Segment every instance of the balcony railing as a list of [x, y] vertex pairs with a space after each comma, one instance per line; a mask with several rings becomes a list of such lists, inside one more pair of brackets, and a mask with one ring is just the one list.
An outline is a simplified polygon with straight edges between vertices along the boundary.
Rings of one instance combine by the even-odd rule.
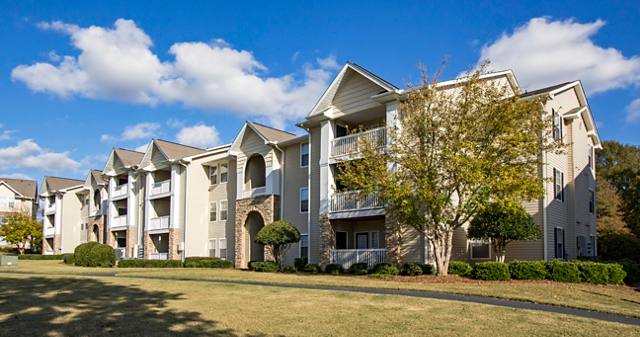
[[168, 229], [169, 227], [170, 222], [169, 220], [169, 216], [160, 216], [162, 217], [151, 218], [149, 223], [149, 227], [148, 230], [157, 230]]
[[128, 185], [126, 184], [120, 184], [122, 185], [117, 185], [113, 188], [112, 193], [112, 199], [122, 197], [127, 195], [128, 191]]
[[50, 203], [46, 202], [44, 208], [44, 213], [47, 214], [54, 213], [55, 211], [55, 203]]
[[44, 228], [43, 235], [46, 237], [53, 236], [55, 233], [55, 227], [51, 226], [51, 227], [48, 226]]
[[331, 158], [335, 158], [340, 157], [358, 154], [362, 143], [365, 142], [376, 146], [381, 147], [386, 145], [386, 127], [379, 127], [365, 131], [333, 139], [331, 143]]
[[168, 253], [151, 253], [153, 254], [149, 254], [149, 259], [152, 260], [167, 260], [168, 258]]
[[380, 263], [385, 262], [386, 254], [386, 249], [335, 249], [331, 251], [330, 258], [332, 264], [341, 264], [345, 270], [347, 269], [352, 265], [356, 263], [366, 263], [370, 268]]
[[118, 216], [111, 218], [111, 222], [110, 227], [112, 229], [116, 228], [125, 227], [127, 226], [127, 215], [120, 215], [122, 216]]
[[362, 210], [379, 208], [383, 207], [383, 204], [377, 193], [373, 192], [365, 192], [358, 190], [352, 191], [336, 193], [331, 197], [330, 212], [336, 212], [347, 211]]
[[171, 192], [171, 181], [169, 180], [164, 180], [166, 181], [157, 182], [152, 185], [150, 190], [150, 194], [151, 196], [163, 194]]

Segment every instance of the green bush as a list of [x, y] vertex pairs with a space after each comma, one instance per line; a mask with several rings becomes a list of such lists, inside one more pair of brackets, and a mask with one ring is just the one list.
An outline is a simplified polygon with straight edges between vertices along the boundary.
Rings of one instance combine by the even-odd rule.
[[139, 259], [132, 259], [128, 260], [122, 260], [118, 261], [117, 266], [117, 267], [122, 268], [141, 268], [145, 267], [145, 260]]
[[95, 242], [90, 242], [79, 245], [75, 248], [74, 253], [75, 265], [89, 267], [113, 267], [115, 264], [115, 256], [113, 248], [111, 246], [102, 244]]
[[279, 271], [279, 272], [284, 273], [296, 273], [299, 271], [293, 266], [282, 266]]
[[18, 259], [21, 260], [63, 260], [64, 258], [64, 254], [58, 255], [50, 255], [30, 254], [26, 254], [22, 255], [18, 255]]
[[377, 264], [374, 268], [373, 273], [377, 275], [390, 275], [392, 276], [399, 275], [400, 271], [396, 265], [395, 264], [385, 263], [379, 263], [381, 264]]
[[257, 272], [277, 272], [280, 268], [279, 264], [275, 262], [271, 261], [254, 261], [256, 262], [251, 262], [250, 267], [253, 270]]
[[622, 265], [622, 267], [626, 274], [626, 276], [624, 279], [624, 283], [628, 285], [634, 286], [640, 283], [640, 263], [629, 259], [624, 259], [617, 262]]
[[609, 273], [609, 283], [612, 284], [624, 284], [624, 280], [627, 275], [621, 264], [615, 263], [609, 263], [605, 265], [607, 265]]
[[594, 284], [605, 284], [609, 283], [609, 268], [606, 264], [593, 262], [575, 262], [578, 267], [582, 281]]
[[412, 262], [414, 263], [405, 263], [402, 268], [401, 273], [402, 275], [409, 276], [418, 276], [423, 274], [423, 266], [418, 263]]
[[341, 274], [344, 272], [343, 268], [341, 264], [328, 264], [325, 268], [324, 272], [328, 274], [336, 275]]
[[581, 280], [581, 274], [577, 264], [573, 262], [569, 262], [554, 260], [546, 264], [550, 279], [556, 281], [560, 282], [579, 283]]
[[321, 273], [322, 271], [321, 267], [319, 265], [315, 264], [307, 264], [304, 269], [304, 272], [315, 274]]
[[229, 268], [233, 267], [233, 263], [230, 261], [217, 258], [213, 257], [186, 257], [184, 263], [184, 267], [189, 268]]
[[473, 271], [473, 269], [469, 263], [462, 261], [450, 261], [449, 264], [448, 269], [448, 273], [450, 274], [464, 276], [471, 276]]
[[69, 253], [67, 254], [63, 254], [63, 259], [65, 264], [72, 265], [76, 264], [75, 263], [75, 261], [74, 254]]
[[511, 276], [509, 271], [509, 267], [506, 263], [498, 262], [480, 262], [475, 265], [474, 273], [474, 277], [479, 280], [502, 281], [510, 280]]
[[74, 249], [75, 265], [80, 266], [87, 266], [89, 262], [88, 261], [88, 257], [90, 250], [95, 246], [100, 244], [97, 242], [88, 242], [79, 245]]
[[128, 260], [123, 260], [119, 261], [117, 266], [120, 268], [181, 268], [183, 264], [181, 260], [155, 260], [133, 259]]
[[295, 268], [299, 271], [304, 271], [304, 270], [308, 263], [308, 259], [303, 257], [304, 258], [297, 258], [294, 260], [294, 264]]
[[542, 261], [513, 261], [509, 263], [509, 271], [513, 279], [522, 280], [543, 280], [548, 277], [548, 272], [544, 262]]
[[423, 275], [433, 275], [435, 272], [435, 268], [430, 264], [422, 264], [421, 266]]
[[365, 275], [369, 273], [369, 268], [367, 263], [355, 263], [350, 266], [347, 271], [348, 273], [356, 275]]

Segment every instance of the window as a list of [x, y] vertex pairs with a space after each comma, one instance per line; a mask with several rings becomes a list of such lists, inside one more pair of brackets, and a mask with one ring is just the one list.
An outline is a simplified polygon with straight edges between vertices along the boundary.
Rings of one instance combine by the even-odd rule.
[[589, 211], [592, 215], [594, 213], [595, 209], [595, 195], [594, 191], [590, 190], [589, 193]]
[[309, 200], [308, 192], [308, 188], [305, 187], [300, 189], [300, 212], [304, 213], [307, 212], [308, 212]]
[[591, 237], [590, 235], [589, 241], [587, 247], [587, 252], [588, 256], [595, 256], [597, 255], [596, 250], [596, 244], [597, 244], [596, 240], [596, 236], [592, 235]]
[[212, 257], [217, 257], [217, 243], [218, 243], [217, 239], [213, 239], [209, 240], [209, 256]]
[[224, 238], [220, 239], [210, 239], [209, 242], [209, 256], [211, 257], [215, 257], [223, 259], [227, 259], [227, 253], [226, 240], [227, 239]]
[[9, 201], [8, 202], [8, 208], [10, 209], [14, 209], [15, 207], [15, 201], [13, 200]]
[[217, 204], [214, 202], [210, 204], [210, 216], [209, 221], [214, 222], [212, 221], [217, 221]]
[[554, 140], [562, 140], [562, 117], [553, 109], [552, 108], [553, 122], [553, 136]]
[[591, 169], [594, 169], [593, 150], [593, 146], [589, 146], [587, 150], [587, 152], [588, 164]]
[[587, 253], [587, 246], [586, 237], [584, 236], [577, 236], [577, 256], [580, 257], [588, 256]]
[[211, 166], [209, 167], [210, 183], [212, 185], [214, 185], [218, 183], [218, 167], [216, 166]]
[[300, 167], [307, 167], [309, 163], [309, 143], [305, 142], [300, 145]]
[[221, 163], [220, 166], [220, 183], [226, 183], [228, 180], [228, 163]]
[[219, 220], [223, 221], [227, 220], [228, 214], [228, 201], [226, 200], [222, 200], [224, 201], [220, 201], [220, 215]]
[[5, 217], [4, 216], [0, 216], [0, 225], [2, 225], [6, 224], [7, 221]]
[[473, 259], [489, 259], [490, 257], [490, 246], [489, 242], [485, 241], [472, 241], [469, 243], [470, 247], [470, 258]]
[[218, 257], [222, 259], [227, 259], [227, 254], [226, 239], [222, 238], [224, 239], [219, 239], [219, 244], [218, 242], [219, 250], [219, 255]]
[[559, 259], [563, 259], [565, 258], [564, 249], [564, 244], [565, 240], [564, 233], [564, 229], [562, 228], [555, 228], [554, 234], [555, 248], [555, 258]]
[[371, 248], [376, 249], [381, 248], [379, 245], [379, 232], [371, 232]]
[[559, 200], [564, 201], [564, 193], [563, 189], [564, 185], [564, 177], [563, 173], [558, 170], [554, 168], [553, 174], [554, 184], [554, 193], [555, 199]]
[[308, 235], [306, 234], [301, 234], [300, 239], [300, 257], [303, 258], [308, 258]]

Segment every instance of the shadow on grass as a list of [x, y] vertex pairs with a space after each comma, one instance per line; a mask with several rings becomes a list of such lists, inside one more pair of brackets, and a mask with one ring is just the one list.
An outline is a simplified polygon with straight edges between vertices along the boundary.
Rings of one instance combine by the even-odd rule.
[[99, 336], [103, 335], [118, 336], [238, 336], [236, 332], [226, 329], [220, 329], [217, 322], [203, 318], [199, 312], [179, 311], [167, 308], [167, 302], [184, 298], [181, 294], [174, 294], [161, 291], [148, 291], [132, 286], [115, 285], [92, 279], [52, 278], [30, 277], [32, 278], [0, 278], [0, 334], [7, 336], [13, 335], [40, 336]]

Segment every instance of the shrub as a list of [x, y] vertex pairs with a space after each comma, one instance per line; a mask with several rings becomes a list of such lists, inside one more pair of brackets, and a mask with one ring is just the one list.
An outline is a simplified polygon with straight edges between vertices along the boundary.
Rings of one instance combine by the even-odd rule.
[[63, 259], [65, 264], [71, 265], [75, 264], [75, 261], [74, 254], [69, 253], [67, 254], [63, 254]]
[[546, 264], [550, 279], [560, 282], [564, 282], [577, 283], [581, 281], [580, 271], [576, 263], [572, 262], [563, 262], [565, 261], [554, 260]]
[[87, 266], [88, 264], [88, 257], [89, 251], [95, 246], [100, 244], [97, 242], [88, 242], [78, 245], [74, 250], [75, 264], [78, 266]]
[[280, 268], [279, 264], [275, 262], [271, 261], [258, 261], [254, 262], [251, 262], [250, 267], [253, 270], [257, 272], [277, 272]]
[[581, 281], [588, 282], [594, 284], [607, 284], [609, 281], [609, 268], [606, 264], [593, 262], [575, 262], [578, 267], [580, 271]]
[[621, 264], [615, 263], [609, 263], [605, 265], [607, 265], [609, 273], [609, 283], [612, 284], [623, 284], [624, 280], [627, 275]]
[[316, 264], [307, 264], [304, 269], [304, 272], [316, 274], [323, 272], [320, 266]]
[[422, 275], [423, 273], [423, 269], [421, 264], [413, 262], [415, 263], [405, 263], [402, 268], [401, 273], [402, 275], [409, 276], [415, 276]]
[[229, 268], [233, 267], [233, 263], [230, 261], [217, 258], [213, 257], [186, 257], [184, 263], [184, 267], [189, 268]]
[[545, 265], [544, 261], [514, 261], [509, 264], [509, 271], [513, 279], [522, 280], [542, 280], [548, 277], [548, 272]]
[[293, 266], [282, 266], [279, 271], [283, 273], [295, 273], [299, 271]]
[[308, 263], [308, 259], [305, 257], [301, 258], [297, 258], [294, 260], [294, 264], [295, 268], [299, 271], [304, 271], [304, 270]]
[[374, 269], [373, 273], [377, 275], [399, 275], [400, 272], [398, 268], [395, 264], [385, 263], [380, 263], [375, 266]]
[[122, 260], [118, 262], [118, 267], [121, 268], [181, 268], [183, 264], [181, 260], [152, 260], [134, 259], [129, 260]]
[[356, 275], [364, 275], [368, 274], [369, 270], [368, 264], [366, 263], [355, 263], [350, 266], [347, 271], [348, 273]]
[[299, 230], [289, 223], [283, 220], [277, 220], [263, 227], [256, 235], [255, 242], [270, 247], [277, 264], [283, 264], [284, 258], [288, 249], [289, 249], [290, 245], [300, 240], [300, 234]]
[[117, 267], [122, 268], [141, 268], [145, 267], [145, 260], [139, 259], [133, 259], [129, 260], [122, 260], [118, 261], [117, 266]]
[[450, 274], [464, 276], [471, 276], [473, 271], [473, 269], [469, 263], [462, 261], [450, 261], [449, 264], [448, 269], [448, 273]]
[[111, 246], [102, 244], [95, 242], [90, 242], [79, 245], [75, 248], [74, 253], [75, 265], [89, 267], [111, 267], [115, 265], [115, 256], [113, 248]]
[[343, 268], [341, 264], [328, 264], [325, 268], [324, 272], [328, 274], [336, 275], [341, 274], [344, 272]]
[[475, 265], [474, 275], [476, 279], [483, 280], [499, 281], [503, 281], [510, 280], [511, 276], [509, 271], [509, 267], [507, 264], [500, 262], [480, 262]]
[[633, 261], [629, 259], [624, 259], [619, 261], [627, 276], [624, 279], [624, 283], [628, 285], [637, 285], [640, 281], [640, 263]]
[[433, 275], [435, 271], [433, 265], [429, 264], [422, 264], [421, 266], [422, 270], [422, 274], [425, 275]]
[[21, 260], [63, 260], [65, 256], [61, 255], [50, 255], [30, 254], [25, 254], [23, 255], [18, 255], [18, 259]]

